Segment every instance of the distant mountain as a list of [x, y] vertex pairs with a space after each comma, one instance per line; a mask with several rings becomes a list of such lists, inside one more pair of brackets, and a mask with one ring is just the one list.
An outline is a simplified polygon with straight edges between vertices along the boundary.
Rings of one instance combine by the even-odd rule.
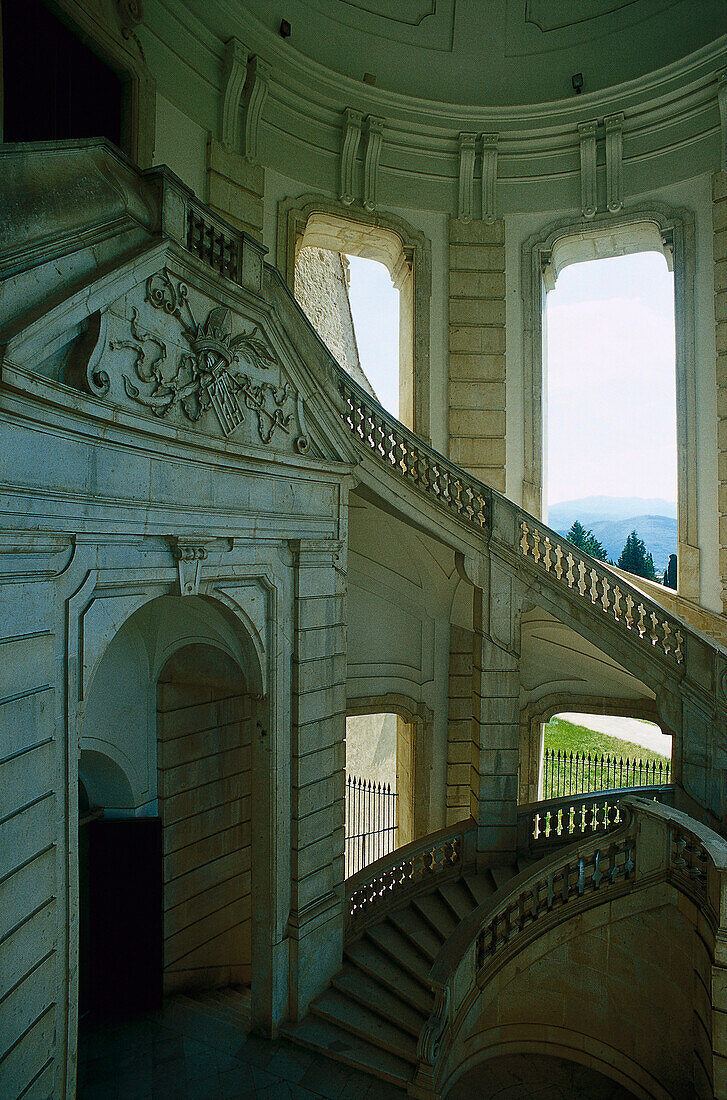
[[676, 503], [658, 499], [593, 497], [559, 503], [549, 508], [548, 524], [561, 534], [565, 536], [576, 519], [602, 543], [610, 560], [616, 562], [631, 531], [635, 530], [652, 555], [657, 574], [662, 573], [667, 567], [669, 555], [677, 552]]
[[548, 524], [559, 532], [563, 528], [569, 529], [574, 520], [578, 519], [587, 529], [595, 522], [603, 520], [620, 520], [638, 516], [659, 516], [676, 518], [676, 503], [665, 499], [654, 498], [593, 496], [554, 504], [548, 507]]

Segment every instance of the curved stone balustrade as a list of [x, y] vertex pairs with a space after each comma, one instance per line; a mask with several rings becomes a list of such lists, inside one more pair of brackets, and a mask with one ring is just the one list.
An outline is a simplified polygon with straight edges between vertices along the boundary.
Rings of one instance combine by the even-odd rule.
[[622, 822], [621, 803], [623, 798], [642, 797], [646, 799], [670, 804], [673, 799], [674, 788], [670, 785], [637, 787], [619, 790], [609, 790], [577, 795], [572, 795], [525, 805], [518, 808], [518, 851], [537, 856], [560, 846], [598, 834], [603, 835], [616, 829]]
[[348, 938], [359, 933], [372, 917], [378, 921], [386, 909], [400, 904], [402, 900], [431, 887], [434, 876], [438, 883], [457, 878], [475, 861], [476, 823], [470, 819], [451, 826], [401, 847], [363, 868], [346, 882], [347, 916], [346, 934]]
[[522, 554], [592, 605], [606, 616], [634, 634], [646, 645], [658, 650], [677, 664], [684, 663], [684, 638], [677, 622], [665, 613], [661, 607], [649, 600], [590, 556], [581, 554], [566, 540], [560, 540], [554, 532], [541, 530], [532, 517], [521, 518], [519, 547]]
[[[432, 1012], [420, 1035], [414, 1095], [435, 1095], [447, 1052], [465, 1015], [483, 986], [501, 966], [541, 934], [590, 907], [607, 903], [626, 893], [667, 880], [693, 900], [715, 936], [727, 926], [727, 841], [678, 810], [632, 795], [615, 800], [610, 791], [611, 803], [600, 818], [597, 799], [590, 804], [598, 832], [550, 859], [521, 872], [464, 920], [444, 943], [430, 971], [429, 982], [435, 997]], [[527, 807], [526, 820], [532, 821], [532, 812], [548, 804]], [[558, 800], [564, 805], [578, 800]]]
[[452, 511], [460, 518], [482, 531], [488, 528], [490, 512], [490, 489], [427, 445], [388, 413], [344, 372], [340, 369], [339, 388], [345, 403], [344, 419], [351, 431], [375, 454], [415, 486]]

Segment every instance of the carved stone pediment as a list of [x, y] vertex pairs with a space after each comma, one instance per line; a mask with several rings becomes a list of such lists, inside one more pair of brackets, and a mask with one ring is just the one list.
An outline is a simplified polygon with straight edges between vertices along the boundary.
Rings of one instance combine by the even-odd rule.
[[119, 406], [154, 417], [173, 427], [195, 428], [209, 435], [232, 437], [240, 443], [271, 446], [277, 451], [306, 453], [310, 444], [305, 424], [303, 398], [284, 369], [272, 345], [257, 322], [243, 318], [192, 287], [165, 266], [102, 313], [92, 314], [85, 332], [72, 349], [65, 371], [65, 382]]

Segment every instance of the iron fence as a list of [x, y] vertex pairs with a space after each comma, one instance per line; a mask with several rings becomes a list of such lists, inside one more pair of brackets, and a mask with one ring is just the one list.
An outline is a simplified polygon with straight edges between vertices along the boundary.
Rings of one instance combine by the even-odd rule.
[[613, 755], [551, 749], [544, 752], [543, 767], [543, 799], [547, 799], [606, 790], [668, 784], [670, 780], [670, 762], [617, 756]]
[[351, 876], [370, 863], [390, 853], [396, 848], [397, 820], [396, 805], [397, 795], [390, 785], [347, 775], [346, 784], [346, 877]]

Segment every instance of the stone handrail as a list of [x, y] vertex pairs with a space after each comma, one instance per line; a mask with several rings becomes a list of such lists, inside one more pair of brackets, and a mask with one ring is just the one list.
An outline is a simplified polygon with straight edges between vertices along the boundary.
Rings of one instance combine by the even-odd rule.
[[539, 568], [591, 605], [602, 615], [631, 633], [646, 646], [656, 650], [678, 665], [684, 663], [684, 639], [679, 622], [670, 616], [657, 604], [615, 574], [601, 562], [580, 551], [553, 531], [536, 522], [532, 516], [522, 512], [519, 525], [519, 547], [521, 554]]
[[500, 967], [541, 934], [589, 908], [608, 902], [630, 891], [666, 880], [694, 900], [713, 931], [726, 926], [727, 912], [727, 841], [679, 811], [639, 797], [623, 797], [619, 802], [620, 825], [607, 834], [597, 833], [518, 874], [460, 923], [441, 948], [429, 973], [429, 983], [435, 996], [432, 1012], [419, 1037], [416, 1087], [420, 1094], [435, 1093], [446, 1056], [460, 1020], [464, 1018], [480, 989]]
[[346, 926], [346, 938], [358, 935], [371, 920], [379, 920], [386, 910], [400, 904], [402, 900], [427, 889], [435, 876], [438, 882], [458, 878], [475, 859], [476, 823], [470, 818], [403, 846], [361, 869], [346, 882], [347, 921]]
[[560, 797], [518, 806], [518, 851], [532, 855], [540, 855], [578, 840], [590, 838], [596, 834], [603, 835], [616, 829], [622, 823], [621, 802], [624, 798], [641, 797], [664, 803], [672, 803], [675, 789], [669, 785], [660, 785], [601, 791]]
[[339, 390], [344, 400], [344, 420], [352, 432], [368, 449], [416, 488], [422, 491], [463, 520], [480, 530], [487, 530], [489, 524], [491, 489], [440, 454], [403, 425], [360, 387], [346, 372], [339, 368]]

